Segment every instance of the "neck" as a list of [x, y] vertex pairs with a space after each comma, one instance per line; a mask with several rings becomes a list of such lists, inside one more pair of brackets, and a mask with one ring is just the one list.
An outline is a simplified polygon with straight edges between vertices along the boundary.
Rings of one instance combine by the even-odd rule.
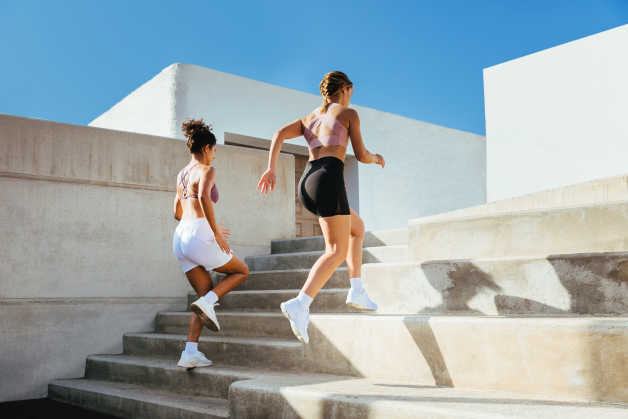
[[205, 165], [209, 165], [208, 164], [203, 156], [192, 155], [191, 162], [191, 163], [193, 162]]

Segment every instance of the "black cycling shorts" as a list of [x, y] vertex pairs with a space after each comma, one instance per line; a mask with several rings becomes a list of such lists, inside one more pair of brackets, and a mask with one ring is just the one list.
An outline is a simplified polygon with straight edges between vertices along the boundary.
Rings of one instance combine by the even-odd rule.
[[350, 215], [350, 210], [344, 180], [344, 163], [339, 159], [335, 157], [324, 157], [316, 160], [309, 161], [299, 182], [298, 193], [299, 199], [307, 210], [320, 217], [328, 217], [336, 215]]

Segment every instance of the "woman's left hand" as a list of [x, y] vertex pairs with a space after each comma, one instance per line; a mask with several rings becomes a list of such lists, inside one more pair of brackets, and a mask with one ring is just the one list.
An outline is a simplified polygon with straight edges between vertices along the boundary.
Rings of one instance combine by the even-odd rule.
[[223, 226], [223, 223], [220, 223], [220, 224], [217, 229], [218, 229], [219, 234], [220, 234], [226, 239], [228, 239], [230, 236], [230, 229], [226, 227]]

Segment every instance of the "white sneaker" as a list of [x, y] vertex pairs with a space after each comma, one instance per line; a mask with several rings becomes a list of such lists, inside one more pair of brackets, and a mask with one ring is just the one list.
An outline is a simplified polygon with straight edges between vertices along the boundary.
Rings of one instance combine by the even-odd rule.
[[367, 294], [366, 290], [363, 288], [359, 290], [353, 289], [355, 288], [350, 288], [347, 296], [346, 303], [349, 306], [359, 310], [370, 311], [375, 311], [378, 307], [376, 303], [371, 300]]
[[299, 341], [306, 344], [309, 343], [309, 337], [307, 331], [309, 320], [309, 310], [304, 310], [300, 302], [294, 298], [280, 304], [281, 311], [289, 321], [293, 332]]
[[212, 361], [206, 358], [202, 352], [198, 351], [192, 354], [187, 353], [184, 349], [181, 355], [181, 357], [177, 364], [179, 367], [188, 368], [203, 367], [212, 365]]
[[214, 308], [216, 304], [212, 305], [206, 302], [203, 298], [200, 298], [191, 304], [191, 310], [199, 316], [203, 322], [205, 326], [211, 330], [216, 331], [220, 331], [220, 326], [217, 319]]

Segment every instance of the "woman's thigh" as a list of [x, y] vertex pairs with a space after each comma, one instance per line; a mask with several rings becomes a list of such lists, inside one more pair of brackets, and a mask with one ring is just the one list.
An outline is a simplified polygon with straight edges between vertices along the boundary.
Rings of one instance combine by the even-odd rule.
[[235, 273], [241, 273], [248, 272], [248, 266], [240, 259], [234, 255], [229, 262], [222, 266], [214, 269], [215, 271], [228, 274]]

